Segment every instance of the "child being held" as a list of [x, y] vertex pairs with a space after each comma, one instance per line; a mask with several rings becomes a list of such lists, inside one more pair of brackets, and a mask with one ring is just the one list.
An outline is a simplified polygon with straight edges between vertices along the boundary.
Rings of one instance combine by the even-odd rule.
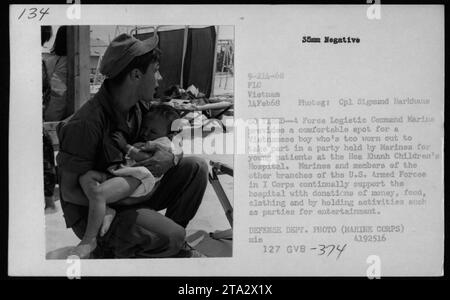
[[173, 153], [175, 157], [174, 163], [182, 156], [181, 145], [181, 139], [177, 137], [172, 141], [174, 127], [179, 117], [178, 113], [172, 106], [162, 105], [152, 106], [143, 119], [143, 125], [140, 138], [145, 141], [130, 146], [120, 131], [113, 134], [113, 139], [126, 156], [127, 164], [114, 165], [107, 169], [111, 175], [91, 170], [81, 176], [79, 180], [81, 186], [89, 201], [89, 211], [87, 227], [83, 239], [72, 251], [72, 255], [76, 255], [81, 258], [88, 258], [97, 246], [97, 235], [103, 236], [108, 230], [115, 216], [115, 210], [106, 205], [112, 203], [124, 205], [131, 205], [147, 200], [150, 193], [154, 191], [162, 176], [156, 177], [144, 166], [133, 166], [135, 162], [139, 162], [151, 158], [156, 151], [164, 150]]

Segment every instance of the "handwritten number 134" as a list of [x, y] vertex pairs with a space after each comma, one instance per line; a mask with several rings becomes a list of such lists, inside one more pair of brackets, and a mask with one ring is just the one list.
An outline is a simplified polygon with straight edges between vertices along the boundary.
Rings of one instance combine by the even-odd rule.
[[49, 14], [49, 8], [41, 8], [38, 13], [38, 8], [28, 8], [30, 9], [25, 8], [21, 13], [18, 18], [20, 20], [22, 17], [27, 16], [28, 19], [34, 19], [38, 17], [40, 15], [39, 21], [41, 21], [45, 15]]

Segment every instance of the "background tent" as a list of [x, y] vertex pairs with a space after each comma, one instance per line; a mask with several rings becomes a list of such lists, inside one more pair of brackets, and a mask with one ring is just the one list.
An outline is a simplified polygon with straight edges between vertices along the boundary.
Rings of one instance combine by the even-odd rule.
[[[216, 32], [214, 25], [209, 27], [180, 29], [158, 31], [159, 41], [159, 47], [162, 51], [163, 58], [160, 64], [160, 71], [164, 79], [160, 81], [159, 94], [161, 94], [171, 86], [176, 84], [185, 89], [192, 84], [208, 97], [210, 96], [212, 87], [215, 54]], [[143, 40], [149, 38], [154, 34], [153, 32], [143, 33], [139, 33], [139, 27], [134, 37]]]

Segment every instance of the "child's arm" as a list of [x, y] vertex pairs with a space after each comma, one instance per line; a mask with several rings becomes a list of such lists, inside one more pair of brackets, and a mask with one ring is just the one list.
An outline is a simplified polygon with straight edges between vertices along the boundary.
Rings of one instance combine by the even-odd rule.
[[122, 152], [126, 153], [128, 144], [127, 141], [123, 135], [122, 132], [118, 131], [117, 131], [113, 133], [112, 138], [117, 144], [122, 151]]
[[130, 145], [127, 145], [127, 147], [126, 156], [130, 157], [132, 159], [137, 162], [140, 161], [147, 159], [153, 156], [148, 153], [140, 150], [140, 149]]
[[182, 136], [179, 134], [170, 134], [170, 135], [164, 138], [159, 139], [158, 143], [162, 146], [168, 151], [172, 153], [174, 156], [174, 165], [177, 165], [182, 158], [183, 156]]
[[127, 156], [136, 161], [141, 161], [150, 157], [152, 156], [147, 153], [143, 152], [138, 148], [129, 144], [128, 144], [126, 140], [121, 132], [115, 132], [113, 135], [113, 140], [117, 143], [120, 148], [126, 155]]
[[182, 135], [180, 134], [176, 134], [171, 138], [171, 142], [172, 152], [174, 155], [174, 163], [176, 166], [183, 157], [183, 143]]
[[149, 151], [153, 153], [157, 151], [162, 150], [172, 153], [174, 157], [173, 161], [176, 166], [183, 156], [182, 145], [182, 140], [181, 135], [177, 135], [173, 137], [170, 136], [157, 139], [153, 141], [149, 141], [140, 149], [143, 151]]

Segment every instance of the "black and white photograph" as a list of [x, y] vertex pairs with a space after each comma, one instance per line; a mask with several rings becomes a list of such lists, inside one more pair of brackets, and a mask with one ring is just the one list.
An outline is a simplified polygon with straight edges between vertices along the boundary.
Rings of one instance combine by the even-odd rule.
[[234, 68], [234, 26], [170, 26], [160, 25], [138, 26], [63, 26], [41, 26], [43, 143], [46, 259], [65, 259], [73, 255], [83, 259], [120, 258], [187, 258], [232, 257], [233, 197], [233, 153], [227, 153], [221, 149], [206, 150], [206, 144], [214, 146], [214, 140], [233, 140]]
[[219, 289], [176, 282], [172, 294], [205, 296], [251, 292], [270, 294], [272, 283], [261, 279], [277, 277], [361, 277], [369, 280], [389, 277], [444, 276], [445, 208], [444, 194], [445, 10], [443, 5], [391, 5], [365, 2], [357, 5], [129, 5], [10, 5], [10, 62], [8, 270], [10, 276], [61, 276], [67, 278], [115, 276], [132, 277], [205, 277], [210, 279], [234, 277], [261, 278], [257, 287], [228, 282]]

